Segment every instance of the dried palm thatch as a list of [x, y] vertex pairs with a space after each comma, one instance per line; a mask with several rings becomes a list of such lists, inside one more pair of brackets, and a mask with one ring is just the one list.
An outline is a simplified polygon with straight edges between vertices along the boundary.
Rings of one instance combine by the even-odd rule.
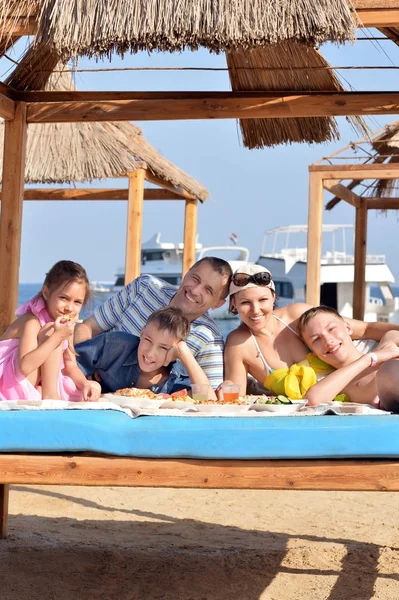
[[228, 51], [240, 48], [250, 48], [290, 40], [314, 45], [329, 41], [342, 42], [355, 39], [355, 23], [351, 15], [350, 2], [345, 0], [42, 0], [37, 43], [50, 43], [64, 56], [86, 55], [91, 56], [109, 55], [116, 50], [120, 55], [128, 50], [135, 52], [141, 50], [180, 51], [186, 48], [195, 50], [203, 46], [214, 52]]
[[[128, 123], [70, 123], [30, 124], [28, 128], [27, 151], [25, 171], [25, 183], [65, 183], [80, 182], [119, 177], [142, 166], [143, 161], [147, 163], [147, 167], [153, 174], [177, 187], [179, 186], [203, 202], [208, 196], [208, 191], [195, 180], [169, 162], [144, 139], [140, 128]], [[45, 89], [52, 90], [71, 90], [75, 89], [69, 74], [65, 73], [53, 73], [49, 79]], [[0, 177], [2, 166], [3, 140], [4, 130], [3, 121], [0, 121]]]
[[[328, 63], [317, 49], [292, 42], [283, 42], [278, 44], [248, 51], [235, 51], [226, 54], [231, 86], [234, 91], [268, 91], [272, 90], [303, 91], [340, 91], [344, 89], [333, 71], [328, 69]], [[285, 143], [299, 142], [316, 143], [336, 140], [340, 138], [336, 120], [332, 117], [308, 117], [304, 118], [256, 119], [244, 119], [239, 121], [244, 146], [253, 149]], [[347, 118], [354, 128], [363, 136], [368, 130], [367, 125], [361, 117]]]
[[44, 89], [52, 73], [58, 64], [63, 69], [63, 63], [60, 63], [60, 57], [54, 48], [49, 48], [42, 45], [33, 45], [31, 44], [19, 61], [16, 67], [4, 82], [14, 88], [22, 91], [39, 90]]
[[[368, 149], [363, 164], [371, 165], [376, 164], [387, 164], [397, 165], [399, 162], [399, 121], [396, 121], [391, 124], [384, 127], [382, 131], [380, 130], [369, 136], [367, 140], [362, 140], [352, 143], [352, 148], [356, 149], [362, 145], [366, 145], [371, 146], [371, 153]], [[387, 198], [394, 197], [399, 197], [399, 188], [397, 179], [378, 179], [367, 183], [367, 186], [363, 189], [361, 195], [365, 197]], [[368, 179], [366, 170], [364, 180], [352, 180], [345, 186], [352, 191]], [[335, 196], [326, 205], [326, 210], [332, 210], [341, 200]]]
[[0, 56], [4, 54], [11, 45], [19, 39], [19, 35], [15, 35], [15, 30], [20, 28], [20, 26], [28, 23], [29, 19], [37, 16], [39, 12], [40, 0], [3, 0], [0, 4]]

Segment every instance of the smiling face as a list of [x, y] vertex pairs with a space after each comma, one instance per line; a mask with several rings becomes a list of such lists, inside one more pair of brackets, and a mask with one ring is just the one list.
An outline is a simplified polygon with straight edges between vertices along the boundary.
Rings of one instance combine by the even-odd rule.
[[87, 286], [85, 282], [73, 281], [69, 281], [51, 290], [47, 286], [43, 286], [42, 293], [50, 317], [54, 320], [61, 316], [67, 316], [71, 318], [77, 317], [84, 303], [87, 292]]
[[138, 363], [140, 368], [143, 372], [150, 373], [158, 371], [164, 367], [166, 359], [167, 353], [176, 342], [176, 336], [169, 331], [164, 329], [159, 329], [157, 322], [153, 322], [146, 325], [143, 329], [140, 336], [140, 342], [138, 348]]
[[256, 287], [251, 287], [242, 291], [237, 292], [232, 296], [231, 305], [236, 308], [238, 315], [248, 328], [254, 331], [260, 331], [265, 327], [273, 310], [275, 295], [271, 288], [258, 286]]
[[222, 296], [224, 289], [228, 282], [228, 277], [218, 273], [207, 261], [193, 267], [188, 271], [175, 295], [169, 305], [181, 309], [187, 320], [192, 321], [202, 315], [210, 309], [217, 308], [222, 305], [226, 301]]
[[328, 364], [336, 368], [338, 368], [352, 361], [353, 356], [356, 351], [350, 336], [352, 331], [349, 325], [341, 318], [333, 314], [324, 312], [320, 312], [308, 321], [302, 330], [302, 336], [305, 342], [312, 352]]

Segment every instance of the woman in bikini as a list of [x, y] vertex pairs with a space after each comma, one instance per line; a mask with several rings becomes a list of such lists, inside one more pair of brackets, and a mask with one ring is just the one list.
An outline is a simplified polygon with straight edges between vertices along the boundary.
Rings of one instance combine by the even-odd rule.
[[[271, 274], [265, 267], [255, 264], [246, 264], [234, 273], [230, 287], [230, 312], [239, 316], [242, 322], [239, 327], [231, 332], [227, 338], [224, 355], [224, 379], [241, 385], [241, 395], [246, 395], [248, 375], [252, 376], [260, 385], [275, 394], [282, 394], [292, 398], [301, 398], [318, 379], [330, 371], [330, 367], [312, 355], [300, 338], [297, 331], [297, 323], [300, 316], [312, 306], [304, 303], [297, 303], [281, 308], [275, 308], [276, 302], [275, 288]], [[353, 339], [368, 338], [379, 341], [386, 331], [399, 327], [388, 323], [368, 323], [346, 318], [345, 321], [350, 325]]]

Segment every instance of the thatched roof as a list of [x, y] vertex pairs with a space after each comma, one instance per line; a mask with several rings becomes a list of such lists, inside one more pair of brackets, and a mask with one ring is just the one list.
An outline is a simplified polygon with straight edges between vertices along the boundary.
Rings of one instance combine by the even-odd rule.
[[211, 0], [85, 0], [84, 4], [79, 0], [42, 0], [37, 41], [54, 46], [64, 56], [88, 55], [93, 56], [110, 55], [113, 50], [121, 54], [129, 50], [135, 53], [139, 50], [180, 51], [186, 48], [195, 50], [203, 46], [214, 52], [229, 51], [240, 48], [247, 49], [288, 40], [314, 45], [329, 41], [341, 42], [354, 39], [356, 25], [351, 15], [350, 4], [345, 0]]
[[[323, 158], [323, 161], [327, 160], [331, 164], [335, 164], [338, 159], [340, 164], [357, 164], [360, 169], [362, 164], [366, 165], [379, 164], [399, 164], [399, 121], [395, 121], [365, 138], [352, 142], [346, 147], [330, 156]], [[386, 179], [368, 180], [366, 171], [365, 176], [363, 180], [352, 180], [345, 186], [352, 191], [356, 191], [356, 194], [363, 197], [386, 198], [399, 197], [399, 181], [396, 179]], [[334, 206], [340, 202], [339, 198], [335, 197], [326, 204], [326, 210], [331, 210]]]
[[[208, 197], [208, 191], [196, 181], [162, 156], [143, 136], [140, 128], [128, 123], [67, 123], [33, 124], [28, 125], [28, 133], [25, 178], [25, 183], [66, 183], [90, 181], [97, 179], [121, 177], [127, 173], [140, 167], [144, 161], [151, 173], [175, 186], [180, 187], [202, 201]], [[46, 86], [50, 90], [68, 90], [75, 89], [70, 76], [66, 72], [52, 74]], [[2, 167], [3, 137], [3, 123], [1, 123], [0, 142], [0, 176]]]
[[[227, 61], [232, 89], [236, 91], [288, 90], [309, 91], [344, 91], [333, 70], [323, 68], [328, 67], [328, 63], [317, 49], [293, 42], [282, 42], [282, 43], [249, 51], [238, 51], [227, 53]], [[244, 146], [251, 148], [259, 148], [285, 143], [299, 142], [316, 143], [336, 140], [340, 138], [336, 120], [332, 117], [313, 117], [309, 118], [249, 119], [239, 120]], [[347, 118], [362, 136], [369, 132], [362, 117]], [[319, 69], [311, 69], [315, 67], [322, 67]]]

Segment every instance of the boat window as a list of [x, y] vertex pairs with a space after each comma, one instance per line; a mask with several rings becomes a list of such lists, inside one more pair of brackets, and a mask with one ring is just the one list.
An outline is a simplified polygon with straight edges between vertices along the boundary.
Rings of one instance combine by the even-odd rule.
[[291, 282], [280, 281], [276, 281], [274, 280], [276, 291], [277, 296], [281, 298], [293, 298], [294, 296], [294, 290], [293, 286]]
[[159, 261], [163, 260], [163, 252], [161, 251], [156, 250], [154, 251], [143, 251], [141, 256], [141, 260], [142, 264], [144, 264], [148, 261]]

